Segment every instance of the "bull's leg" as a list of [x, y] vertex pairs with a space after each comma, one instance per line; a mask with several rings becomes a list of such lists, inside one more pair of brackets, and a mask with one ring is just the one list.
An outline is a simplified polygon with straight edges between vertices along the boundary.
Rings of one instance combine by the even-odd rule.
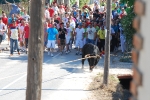
[[89, 58], [88, 60], [90, 68], [90, 71], [93, 71], [93, 69], [95, 66], [95, 59], [93, 58]]
[[[84, 63], [85, 59], [82, 59], [82, 69], [84, 69]], [[85, 58], [85, 56], [83, 52], [82, 54], [82, 58]]]
[[84, 69], [84, 63], [85, 59], [82, 59], [82, 69]]

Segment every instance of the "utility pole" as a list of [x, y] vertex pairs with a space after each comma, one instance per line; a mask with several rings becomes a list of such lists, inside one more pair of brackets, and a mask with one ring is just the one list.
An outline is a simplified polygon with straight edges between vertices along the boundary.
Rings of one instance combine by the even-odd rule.
[[41, 100], [41, 95], [42, 77], [42, 69], [43, 57], [43, 53], [44, 35], [44, 12], [45, 0], [31, 0], [31, 9], [30, 16], [31, 14], [30, 23], [30, 30], [29, 45], [28, 60], [27, 77], [27, 85], [26, 96], [26, 100]]
[[106, 28], [107, 30], [105, 42], [105, 56], [104, 71], [103, 84], [107, 85], [108, 83], [109, 68], [110, 66], [110, 41], [111, 27], [111, 14], [112, 16], [111, 12], [112, 14], [111, 10], [112, 0], [107, 0], [107, 5], [106, 20]]

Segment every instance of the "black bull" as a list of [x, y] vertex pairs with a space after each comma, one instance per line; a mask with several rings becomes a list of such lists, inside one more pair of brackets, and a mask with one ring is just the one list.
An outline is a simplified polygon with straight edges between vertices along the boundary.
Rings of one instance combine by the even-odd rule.
[[[89, 68], [92, 72], [93, 69], [97, 64], [99, 62], [100, 56], [99, 57], [100, 53], [99, 48], [97, 46], [90, 43], [86, 44], [85, 44], [82, 49], [82, 58], [93, 56], [90, 58], [86, 58], [88, 59], [89, 67], [91, 68]], [[84, 68], [84, 63], [85, 59], [82, 59], [82, 68]]]

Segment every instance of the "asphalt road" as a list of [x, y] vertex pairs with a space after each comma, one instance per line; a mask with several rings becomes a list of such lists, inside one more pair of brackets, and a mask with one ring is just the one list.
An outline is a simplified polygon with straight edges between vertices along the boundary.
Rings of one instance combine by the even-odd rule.
[[[76, 56], [75, 54], [75, 50], [72, 51], [72, 52], [66, 55], [67, 54], [60, 55], [60, 53], [59, 52], [55, 52], [53, 57], [48, 56], [47, 53], [44, 53], [43, 65], [42, 80], [42, 95], [41, 100], [71, 100], [72, 97], [73, 99], [72, 100], [81, 100], [81, 98], [86, 98], [86, 91], [87, 93], [89, 92], [85, 89], [86, 85], [84, 84], [88, 84], [88, 80], [90, 83], [89, 77], [91, 74], [88, 69], [88, 64], [86, 60], [85, 64], [85, 68], [83, 71], [81, 68], [81, 61], [79, 61], [63, 64], [66, 62], [74, 60], [81, 58], [81, 56]], [[20, 56], [16, 54], [15, 53], [13, 57], [9, 57], [9, 51], [5, 51], [2, 53], [0, 53], [0, 100], [25, 100], [26, 94], [27, 71], [27, 60], [28, 58], [26, 54], [21, 54]]]

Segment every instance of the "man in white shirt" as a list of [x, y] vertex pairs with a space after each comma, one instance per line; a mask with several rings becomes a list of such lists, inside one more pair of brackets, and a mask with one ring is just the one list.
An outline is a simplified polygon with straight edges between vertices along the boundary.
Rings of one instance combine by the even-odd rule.
[[[20, 55], [18, 43], [18, 36], [20, 32], [15, 20], [12, 20], [12, 25], [13, 26], [9, 27], [10, 31], [9, 35], [10, 33], [10, 56], [12, 56], [13, 55], [14, 47], [17, 49], [19, 55]], [[15, 44], [15, 45], [14, 46], [14, 44]]]
[[65, 15], [62, 19], [63, 22], [65, 27], [66, 27], [66, 23], [68, 22], [68, 16], [66, 12]]
[[25, 19], [26, 22], [28, 22], [30, 18], [30, 17], [27, 13], [27, 11], [24, 11], [24, 15], [22, 16], [24, 20]]
[[1, 43], [2, 42], [4, 33], [6, 31], [5, 27], [6, 28], [4, 23], [2, 22], [2, 18], [0, 18], [0, 45]]
[[91, 22], [89, 25], [91, 26], [87, 28], [87, 43], [91, 43], [94, 44], [94, 40], [96, 37], [96, 30], [93, 26]]
[[[79, 24], [79, 28], [77, 28], [75, 29], [75, 33], [76, 45], [77, 51], [76, 55], [78, 55], [80, 53], [81, 56], [82, 54], [82, 50], [83, 44], [84, 34], [85, 32], [84, 27], [83, 29], [81, 24]], [[79, 47], [79, 48], [78, 49], [78, 47]]]
[[69, 46], [73, 44], [71, 42], [72, 34], [73, 30], [72, 29], [70, 26], [70, 25], [69, 21], [66, 25], [67, 27], [66, 28], [67, 32], [66, 37], [66, 53], [69, 53], [70, 51], [70, 50]]
[[56, 2], [53, 7], [52, 7], [54, 11], [54, 15], [58, 14], [59, 10], [59, 7], [58, 9]]
[[50, 18], [50, 14], [48, 8], [49, 7], [46, 7], [45, 12], [45, 18], [48, 19]]

